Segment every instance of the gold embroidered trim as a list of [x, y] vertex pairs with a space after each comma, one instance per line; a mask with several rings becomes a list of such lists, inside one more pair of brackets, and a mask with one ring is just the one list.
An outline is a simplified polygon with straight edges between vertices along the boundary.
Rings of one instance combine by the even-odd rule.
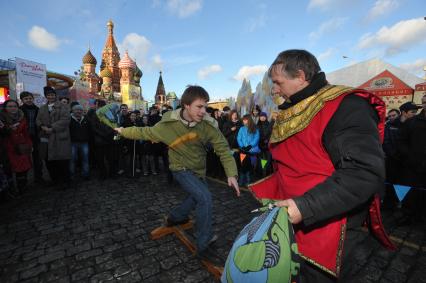
[[275, 143], [280, 142], [301, 131], [307, 127], [315, 116], [324, 106], [325, 102], [330, 101], [351, 90], [354, 89], [350, 87], [331, 85], [327, 85], [322, 88], [315, 94], [305, 99], [293, 106], [287, 109], [279, 111], [276, 121], [273, 128], [270, 140], [271, 143]]
[[346, 230], [346, 224], [343, 224], [341, 227], [340, 235], [339, 244], [336, 257], [336, 271], [337, 277], [339, 276], [341, 269], [342, 261], [342, 257], [344, 242]]
[[261, 179], [260, 179], [253, 183], [248, 184], [247, 189], [248, 187], [248, 189], [252, 195], [258, 202], [262, 203], [262, 199], [264, 198], [258, 198], [253, 191], [251, 187], [252, 186], [256, 185], [262, 182], [267, 179], [272, 178], [270, 177], [274, 177], [274, 174], [270, 174], [272, 175], [269, 175]]
[[340, 237], [336, 256], [336, 273], [331, 270], [323, 266], [310, 258], [307, 257], [300, 253], [300, 256], [305, 260], [322, 270], [330, 274], [335, 277], [338, 277], [340, 273], [341, 269], [342, 260], [343, 246], [345, 237], [346, 229], [346, 224], [342, 224], [344, 225], [341, 225]]

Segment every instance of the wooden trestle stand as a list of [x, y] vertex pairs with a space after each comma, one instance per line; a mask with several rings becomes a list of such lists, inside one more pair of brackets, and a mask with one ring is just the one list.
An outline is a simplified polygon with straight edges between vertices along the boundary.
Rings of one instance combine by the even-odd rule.
[[[187, 233], [184, 231], [193, 228], [193, 222], [191, 221], [182, 225], [170, 226], [171, 227], [163, 226], [159, 227], [155, 229], [151, 232], [151, 238], [154, 240], [159, 239], [163, 237], [168, 235], [173, 234], [185, 245], [190, 252], [194, 255], [196, 254], [196, 248], [192, 241], [188, 237]], [[204, 265], [208, 272], [209, 272], [218, 280], [220, 280], [221, 275], [223, 271], [223, 267], [219, 267], [210, 262], [206, 260], [201, 260], [202, 264]]]

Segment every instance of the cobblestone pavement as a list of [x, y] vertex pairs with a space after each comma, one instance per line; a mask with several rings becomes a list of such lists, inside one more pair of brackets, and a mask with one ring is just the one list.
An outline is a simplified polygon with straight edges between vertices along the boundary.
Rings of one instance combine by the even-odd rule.
[[[78, 184], [75, 188], [64, 191], [56, 191], [51, 188], [31, 188], [20, 198], [0, 205], [0, 282], [103, 282], [107, 281], [130, 282], [214, 282], [214, 279], [174, 236], [167, 236], [159, 240], [150, 240], [149, 232], [160, 225], [162, 215], [182, 200], [184, 193], [176, 186], [168, 185], [164, 175], [134, 179], [122, 178], [100, 182], [95, 180]], [[409, 226], [399, 227], [395, 225], [397, 214], [388, 212], [384, 213], [385, 225], [400, 247], [397, 252], [391, 252], [382, 248], [365, 233], [366, 249], [360, 249], [355, 261], [354, 275], [358, 276], [358, 282], [426, 282], [426, 267], [425, 226]], [[226, 257], [234, 239], [241, 229], [253, 217], [247, 212], [259, 206], [249, 192], [243, 192], [241, 197], [237, 198], [232, 190], [220, 183], [209, 181], [214, 200], [214, 228], [219, 237], [217, 248], [220, 254]]]

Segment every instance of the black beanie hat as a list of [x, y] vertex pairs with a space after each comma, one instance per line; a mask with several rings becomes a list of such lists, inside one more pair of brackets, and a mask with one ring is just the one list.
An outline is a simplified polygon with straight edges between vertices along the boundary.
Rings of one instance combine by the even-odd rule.
[[46, 96], [48, 94], [52, 93], [56, 95], [56, 91], [51, 87], [49, 86], [45, 86], [44, 89], [44, 95]]

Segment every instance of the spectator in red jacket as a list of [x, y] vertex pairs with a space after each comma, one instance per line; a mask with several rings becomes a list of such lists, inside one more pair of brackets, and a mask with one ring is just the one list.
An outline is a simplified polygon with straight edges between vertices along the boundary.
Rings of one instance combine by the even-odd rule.
[[16, 177], [16, 184], [17, 192], [20, 193], [24, 190], [27, 184], [27, 172], [32, 168], [31, 156], [32, 148], [32, 144], [28, 129], [28, 125], [23, 112], [19, 108], [18, 102], [14, 100], [8, 100], [3, 105], [2, 113], [0, 111], [0, 119], [3, 125], [2, 129], [4, 136], [3, 145], [6, 149], [11, 168]]

